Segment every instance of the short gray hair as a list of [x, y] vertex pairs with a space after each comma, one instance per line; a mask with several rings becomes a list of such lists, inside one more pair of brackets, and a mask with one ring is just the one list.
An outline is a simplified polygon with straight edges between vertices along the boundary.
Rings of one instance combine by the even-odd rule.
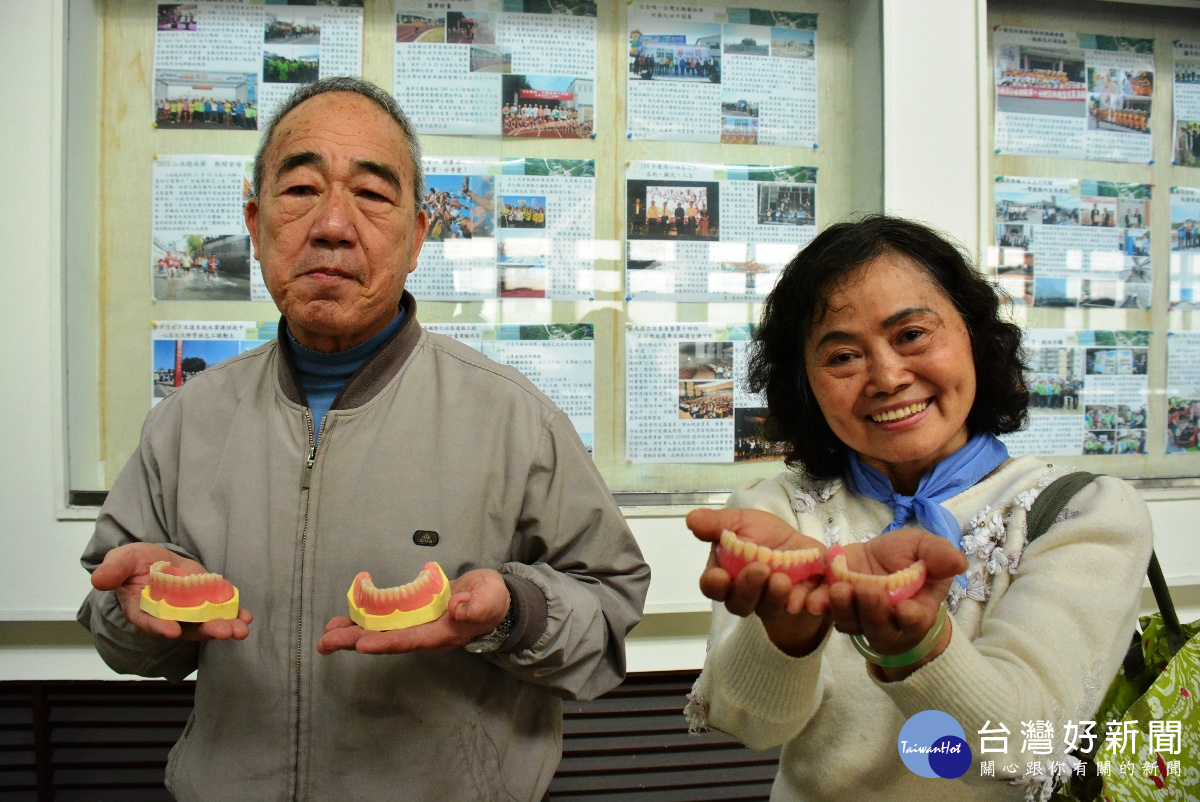
[[252, 187], [254, 198], [260, 197], [264, 171], [263, 158], [277, 125], [287, 114], [304, 102], [319, 95], [331, 92], [351, 92], [362, 96], [374, 102], [398, 123], [407, 142], [413, 177], [413, 195], [416, 213], [420, 213], [425, 193], [425, 182], [422, 164], [421, 146], [414, 127], [392, 96], [377, 85], [355, 77], [340, 76], [326, 78], [298, 87], [271, 116], [264, 131], [257, 150], [253, 168]]

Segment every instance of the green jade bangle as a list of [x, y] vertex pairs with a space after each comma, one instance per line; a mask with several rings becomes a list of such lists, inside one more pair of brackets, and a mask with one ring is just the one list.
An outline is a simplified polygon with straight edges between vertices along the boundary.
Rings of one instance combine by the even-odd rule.
[[926, 657], [938, 643], [945, 629], [948, 617], [948, 606], [943, 602], [940, 607], [934, 624], [919, 643], [906, 652], [894, 655], [881, 654], [871, 648], [863, 635], [852, 635], [851, 640], [855, 648], [868, 662], [886, 668], [905, 668], [913, 665]]

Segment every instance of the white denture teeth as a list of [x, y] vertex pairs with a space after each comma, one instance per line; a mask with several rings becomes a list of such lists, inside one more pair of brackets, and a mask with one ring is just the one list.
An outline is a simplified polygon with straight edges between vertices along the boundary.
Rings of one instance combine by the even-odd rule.
[[908, 567], [884, 576], [854, 572], [848, 569], [845, 553], [836, 547], [829, 565], [829, 572], [832, 582], [847, 582], [857, 587], [868, 586], [881, 589], [886, 593], [889, 603], [894, 605], [915, 595], [924, 585], [927, 571], [924, 561], [919, 560]]
[[428, 571], [422, 570], [412, 582], [392, 588], [377, 588], [370, 577], [364, 577], [359, 586], [364, 597], [376, 603], [397, 603], [403, 598], [408, 598], [433, 579]]
[[150, 574], [151, 582], [171, 587], [190, 588], [201, 584], [223, 580], [221, 574], [211, 573], [203, 573], [184, 576], [167, 573], [171, 563], [167, 561], [159, 561], [151, 565]]
[[724, 530], [721, 535], [719, 543], [722, 548], [734, 555], [751, 562], [760, 562], [776, 568], [786, 568], [818, 560], [820, 556], [819, 549], [778, 550], [742, 540], [729, 530]]

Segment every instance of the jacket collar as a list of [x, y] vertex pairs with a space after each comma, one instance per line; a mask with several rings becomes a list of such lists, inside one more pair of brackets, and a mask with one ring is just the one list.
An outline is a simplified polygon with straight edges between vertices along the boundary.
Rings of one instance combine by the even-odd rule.
[[[347, 409], [361, 406], [382, 391], [383, 387], [401, 370], [415, 349], [423, 330], [416, 317], [417, 304], [414, 297], [405, 289], [399, 305], [405, 310], [405, 318], [399, 329], [352, 375], [335, 399], [332, 409]], [[281, 390], [288, 399], [303, 406], [309, 406], [299, 381], [287, 331], [287, 320], [281, 317], [277, 339], [281, 359], [277, 360], [277, 377]]]

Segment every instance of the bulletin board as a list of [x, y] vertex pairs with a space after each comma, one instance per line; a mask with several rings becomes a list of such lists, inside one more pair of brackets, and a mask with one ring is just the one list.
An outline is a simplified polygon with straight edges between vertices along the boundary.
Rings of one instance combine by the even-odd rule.
[[981, 52], [981, 137], [986, 155], [980, 243], [991, 243], [982, 260], [1014, 299], [1014, 317], [1026, 328], [1032, 399], [1029, 430], [1007, 439], [1011, 449], [1096, 471], [1132, 478], [1195, 477], [1200, 471], [1195, 380], [1197, 319], [1191, 299], [1191, 275], [1200, 243], [1189, 241], [1186, 220], [1200, 218], [1200, 162], [1184, 152], [1190, 120], [1200, 119], [1200, 84], [1188, 67], [1200, 63], [1200, 21], [1194, 11], [1161, 6], [1068, 0], [1050, 5], [1022, 0], [992, 0], [988, 5], [986, 52]]
[[[735, 439], [731, 411], [754, 404], [734, 389], [770, 273], [818, 228], [856, 213], [879, 210], [883, 192], [879, 2], [748, 0], [680, 5], [599, 1], [592, 21], [558, 19], [566, 38], [595, 25], [595, 60], [563, 52], [560, 81], [512, 74], [538, 58], [513, 49], [539, 37], [514, 11], [546, 11], [538, 0], [473, 5], [365, 0], [361, 7], [361, 76], [406, 98], [419, 113], [424, 153], [436, 162], [432, 187], [460, 200], [459, 216], [444, 220], [445, 230], [477, 224], [483, 215], [470, 198], [489, 197], [498, 246], [474, 275], [501, 276], [481, 284], [437, 278], [437, 260], [464, 246], [446, 239], [410, 280], [423, 326], [466, 340], [488, 354], [536, 370], [539, 353], [527, 340], [565, 338], [572, 354], [592, 353], [593, 374], [564, 381], [592, 384], [589, 404], [561, 403], [583, 435], [613, 491], [727, 490], [753, 477], [777, 473], [781, 463]], [[164, 57], [162, 24], [188, 26], [192, 4], [110, 0], [102, 5], [98, 67], [97, 263], [92, 286], [81, 279], [68, 288], [68, 340], [94, 344], [95, 376], [75, 370], [68, 386], [73, 489], [107, 490], [136, 447], [145, 415], [172, 371], [161, 364], [176, 341], [208, 340], [212, 358], [250, 348], [272, 337], [279, 313], [252, 281], [236, 299], [176, 294], [168, 281], [186, 274], [197, 288], [212, 280], [206, 252], [188, 257], [190, 233], [176, 221], [191, 185], [241, 187], [259, 136], [236, 99], [257, 98], [265, 108], [281, 77], [315, 67], [318, 59], [354, 63], [345, 18], [251, 2], [236, 12], [267, 23], [265, 44], [221, 55], [228, 64], [208, 64], [203, 75], [190, 75], [183, 50]], [[628, 407], [628, 381], [641, 381], [664, 356], [679, 367], [657, 398], [669, 408], [669, 425], [650, 426]], [[414, 57], [440, 59], [448, 41], [472, 37], [469, 78], [440, 88], [411, 71]], [[454, 118], [428, 98], [437, 93], [501, 91], [495, 112]], [[232, 106], [172, 108], [176, 85], [216, 86], [226, 80]], [[238, 233], [221, 227], [241, 200], [223, 194], [204, 242]], [[558, 252], [550, 226], [567, 228], [588, 247]], [[718, 220], [719, 196], [741, 200], [750, 213]], [[566, 133], [552, 138], [506, 135], [536, 125]], [[681, 451], [647, 446], [665, 432], [685, 446]], [[539, 227], [538, 211], [588, 208], [571, 220], [551, 213]], [[725, 92], [711, 93], [718, 63]], [[240, 258], [231, 245], [217, 260]], [[720, 448], [690, 447], [705, 437]], [[669, 250], [678, 262], [659, 270]], [[445, 32], [417, 42], [441, 24]]]

